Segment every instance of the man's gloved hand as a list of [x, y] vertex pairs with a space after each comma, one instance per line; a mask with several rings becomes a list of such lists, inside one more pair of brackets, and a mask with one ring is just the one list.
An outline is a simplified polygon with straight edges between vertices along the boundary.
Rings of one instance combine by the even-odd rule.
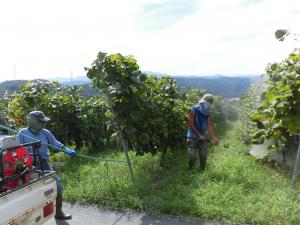
[[64, 147], [63, 151], [67, 154], [73, 156], [77, 155], [77, 151], [66, 147]]

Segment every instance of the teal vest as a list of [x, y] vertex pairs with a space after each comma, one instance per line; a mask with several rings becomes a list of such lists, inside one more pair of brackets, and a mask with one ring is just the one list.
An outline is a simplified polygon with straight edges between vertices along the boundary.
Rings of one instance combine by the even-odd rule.
[[[211, 113], [211, 108], [206, 105], [204, 101], [203, 103], [200, 103], [192, 107], [191, 107], [190, 111], [191, 111], [195, 112], [194, 121], [195, 128], [199, 131], [200, 134], [206, 137], [207, 135], [207, 131], [208, 119]], [[187, 133], [187, 137], [192, 138], [197, 138], [197, 136], [194, 131], [190, 128], [189, 128]]]

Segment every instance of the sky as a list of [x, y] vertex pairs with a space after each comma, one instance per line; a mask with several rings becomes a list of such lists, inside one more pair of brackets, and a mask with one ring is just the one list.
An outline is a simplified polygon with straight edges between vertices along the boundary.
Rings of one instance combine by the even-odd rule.
[[29, 79], [60, 77], [72, 78], [86, 75], [84, 67], [89, 67], [100, 51], [110, 54], [119, 53], [126, 55], [132, 55], [136, 58], [141, 70], [157, 72], [173, 75], [212, 75], [216, 74], [231, 75], [259, 75], [264, 73], [267, 64], [283, 60], [294, 48], [299, 47], [300, 42], [295, 42], [292, 37], [282, 42], [277, 41], [274, 34], [277, 29], [289, 29], [292, 34], [300, 34], [300, 0], [145, 0], [32, 0], [13, 0], [7, 1], [1, 0], [0, 8], [0, 80]]

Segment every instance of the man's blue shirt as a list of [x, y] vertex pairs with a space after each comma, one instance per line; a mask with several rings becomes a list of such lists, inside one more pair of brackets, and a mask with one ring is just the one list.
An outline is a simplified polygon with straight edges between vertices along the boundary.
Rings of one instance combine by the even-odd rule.
[[[33, 142], [39, 140], [41, 141], [41, 146], [39, 152], [41, 156], [42, 159], [50, 160], [50, 153], [47, 145], [45, 144], [48, 144], [58, 148], [63, 148], [64, 146], [62, 143], [57, 140], [56, 139], [50, 131], [46, 129], [43, 129], [37, 134], [32, 133], [29, 128], [24, 128], [20, 130], [18, 135], [20, 143], [23, 144]], [[32, 148], [29, 147], [28, 149], [32, 154]]]

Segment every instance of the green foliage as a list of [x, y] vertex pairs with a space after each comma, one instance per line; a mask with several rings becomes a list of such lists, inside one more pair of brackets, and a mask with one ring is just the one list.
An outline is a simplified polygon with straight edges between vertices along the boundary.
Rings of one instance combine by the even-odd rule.
[[51, 163], [56, 162], [64, 162], [70, 159], [71, 156], [68, 155], [63, 152], [57, 152], [53, 154], [52, 153], [50, 157], [50, 161]]
[[140, 71], [135, 59], [131, 56], [124, 57], [120, 54], [108, 55], [105, 53], [100, 52], [90, 68], [88, 70], [87, 76], [93, 80], [93, 84], [99, 88], [106, 96], [111, 108], [107, 115], [111, 116], [113, 121], [117, 124], [117, 128], [121, 129], [122, 135], [126, 137], [129, 140], [130, 144], [138, 148], [143, 147], [145, 152], [145, 147], [151, 147], [153, 151], [155, 150], [153, 144], [150, 139], [149, 130], [145, 122], [148, 118], [145, 115], [152, 113], [149, 111], [150, 105], [145, 97], [147, 89], [145, 85], [146, 75]]
[[9, 96], [8, 98], [7, 94], [3, 95], [5, 96], [0, 97], [0, 106], [1, 112], [0, 110], [1, 116], [6, 116], [7, 114], [7, 108], [9, 100]]
[[296, 49], [288, 58], [281, 62], [272, 64], [267, 67], [266, 71], [268, 78], [267, 87], [261, 96], [261, 104], [255, 112], [250, 115], [250, 119], [259, 125], [259, 129], [253, 136], [255, 140], [267, 138], [273, 138], [275, 141], [275, 145], [270, 146], [275, 149], [279, 149], [284, 146], [291, 135], [299, 133], [300, 129], [300, 50]]
[[241, 100], [240, 121], [242, 122], [241, 129], [241, 134], [243, 141], [250, 145], [251, 142], [258, 143], [256, 142], [260, 143], [264, 140], [258, 139], [254, 139], [252, 138], [252, 134], [258, 131], [259, 128], [261, 128], [260, 126], [258, 127], [256, 122], [254, 122], [249, 119], [251, 115], [255, 112], [260, 104], [260, 95], [262, 87], [259, 83], [249, 90], [248, 94], [242, 97]]
[[217, 96], [215, 96], [214, 99], [215, 99], [213, 104], [212, 113], [212, 120], [213, 122], [219, 124], [223, 122], [224, 123], [226, 122], [227, 118], [226, 119], [225, 108], [227, 107], [226, 103], [222, 101], [221, 97]]
[[187, 102], [183, 101], [182, 94], [179, 89], [174, 79], [169, 76], [165, 76], [159, 79], [154, 76], [147, 79], [146, 85], [148, 88], [146, 99], [148, 99], [151, 105], [150, 110], [151, 114], [148, 115], [151, 122], [150, 128], [152, 132], [151, 136], [154, 144], [160, 149], [167, 149], [169, 148], [174, 150], [180, 148], [182, 148], [185, 143], [185, 139], [187, 127], [187, 116], [188, 106]]
[[54, 90], [58, 86], [58, 82], [49, 82], [38, 81], [32, 82], [27, 83], [21, 88], [19, 92], [14, 94], [10, 97], [11, 101], [8, 105], [8, 114], [15, 122], [18, 127], [26, 124], [26, 117], [30, 111], [35, 110], [39, 110], [44, 111], [48, 106], [48, 100], [50, 96], [50, 90]]
[[[10, 100], [7, 95], [7, 93], [2, 97], [0, 97], [0, 124], [5, 125], [3, 126], [8, 126], [9, 128], [10, 124], [9, 126], [10, 121], [7, 115], [7, 112], [8, 104]], [[6, 134], [10, 133], [10, 132], [6, 130], [1, 128], [0, 131], [1, 133]]]
[[57, 82], [30, 82], [23, 86], [19, 92], [9, 98], [12, 98], [8, 105], [8, 114], [14, 121], [18, 128], [26, 125], [26, 117], [31, 110], [41, 110], [52, 119], [47, 126], [48, 129], [54, 132], [55, 136], [65, 144], [75, 144], [77, 149], [81, 148], [84, 144], [91, 145], [97, 149], [105, 146], [108, 136], [107, 131], [108, 132], [106, 123], [108, 120], [104, 113], [107, 111], [107, 103], [97, 95], [89, 99], [83, 98], [80, 94], [81, 90], [76, 87], [72, 88], [64, 86], [60, 86]]
[[155, 76], [149, 78], [140, 71], [135, 59], [131, 56], [122, 56], [121, 54], [107, 55], [104, 53], [99, 53], [97, 58], [88, 70], [88, 77], [92, 79], [94, 84], [105, 94], [111, 107], [110, 115], [128, 140], [130, 145], [137, 151], [137, 155], [146, 152], [150, 152], [154, 154], [157, 152], [157, 148], [164, 149], [178, 144], [177, 140], [182, 138], [186, 128], [184, 121], [185, 114], [183, 111], [184, 103], [178, 99], [179, 95], [179, 90], [174, 80], [169, 77], [164, 77], [158, 80]]
[[125, 57], [120, 54], [117, 54], [108, 56], [104, 53], [100, 52], [97, 58], [88, 71], [87, 75], [102, 92], [106, 94], [116, 118], [117, 118], [120, 127], [126, 127], [127, 134], [131, 135], [134, 128], [132, 124], [141, 122], [141, 116], [137, 114], [136, 116], [130, 116], [131, 112], [142, 110], [143, 102], [141, 97], [145, 90], [145, 87], [143, 82], [146, 78], [145, 74], [141, 73], [135, 59], [131, 56]]
[[195, 103], [199, 102], [199, 101], [205, 93], [206, 95], [207, 93], [207, 91], [202, 89], [192, 88], [191, 87], [184, 91], [185, 93], [185, 97], [187, 102]]
[[[93, 80], [93, 84], [99, 88], [102, 93], [104, 93], [110, 106], [110, 110], [105, 114], [111, 118], [111, 124], [116, 124], [123, 135], [128, 140], [130, 145], [136, 150], [137, 154], [142, 154], [146, 152], [150, 152], [154, 154], [159, 150], [164, 151], [167, 149], [176, 149], [185, 147], [185, 139], [187, 128], [187, 114], [190, 107], [198, 102], [205, 92], [202, 90], [192, 89], [182, 92], [177, 85], [174, 79], [169, 76], [164, 76], [159, 79], [154, 75], [148, 77], [140, 71], [136, 60], [131, 56], [125, 56], [118, 54], [108, 55], [105, 53], [100, 52], [96, 59], [88, 70], [87, 76]], [[226, 116], [224, 112], [226, 105], [222, 102], [220, 98], [216, 97], [215, 111], [213, 117], [216, 123], [226, 121]]]

